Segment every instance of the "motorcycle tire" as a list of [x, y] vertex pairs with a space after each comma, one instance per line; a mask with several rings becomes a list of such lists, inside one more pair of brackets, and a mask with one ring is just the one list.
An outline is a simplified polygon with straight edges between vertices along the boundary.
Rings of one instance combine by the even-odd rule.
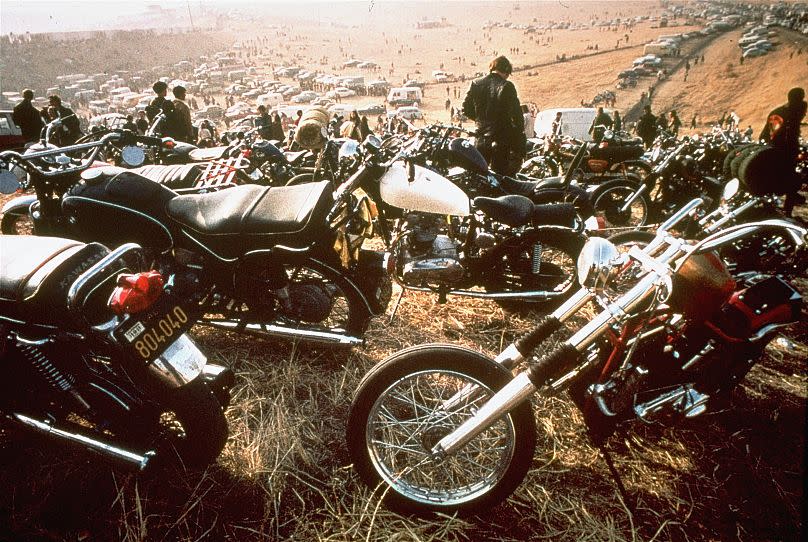
[[[506, 239], [497, 247], [491, 250], [491, 261], [494, 262], [487, 271], [484, 283], [486, 290], [493, 292], [546, 291], [558, 293], [555, 297], [548, 299], [514, 298], [495, 300], [503, 309], [517, 313], [536, 309], [549, 310], [561, 304], [577, 289], [577, 273], [576, 262], [585, 241], [583, 236], [573, 231], [560, 228], [539, 229]], [[537, 244], [541, 247], [541, 255], [538, 265], [534, 261], [534, 250]]]
[[610, 171], [614, 173], [619, 173], [625, 176], [632, 175], [643, 181], [652, 171], [652, 166], [646, 162], [633, 160], [635, 161], [629, 161], [621, 162], [612, 167]]
[[[355, 337], [361, 337], [370, 322], [371, 314], [360, 297], [359, 286], [352, 282], [346, 274], [339, 272], [340, 264], [336, 263], [332, 265], [311, 258], [294, 255], [290, 255], [283, 260], [284, 269], [289, 280], [289, 292], [293, 314], [275, 311], [277, 319], [272, 321], [262, 321], [266, 324], [274, 324], [293, 329], [300, 329], [302, 338], [309, 331], [339, 334]], [[259, 279], [263, 268], [260, 263], [250, 268], [237, 286], [244, 291], [247, 305], [261, 312], [265, 303], [272, 305], [274, 297], [264, 295], [266, 285]]]
[[597, 187], [591, 194], [591, 200], [596, 215], [604, 219], [607, 228], [634, 228], [643, 226], [648, 223], [651, 209], [651, 203], [646, 193], [640, 194], [632, 203], [630, 209], [624, 211], [620, 210], [629, 197], [637, 190], [638, 184], [627, 180], [617, 179], [605, 183]]
[[[536, 428], [530, 401], [525, 401], [497, 421], [457, 452], [438, 461], [424, 461], [428, 453], [439, 440], [475, 413], [477, 408], [512, 379], [511, 373], [499, 364], [475, 351], [451, 345], [419, 345], [401, 351], [376, 365], [360, 382], [349, 414], [346, 439], [353, 465], [362, 480], [371, 488], [381, 487], [382, 498], [387, 506], [400, 512], [424, 515], [457, 513], [464, 515], [478, 513], [503, 501], [519, 486], [530, 468], [536, 446]], [[447, 405], [447, 399], [469, 384], [477, 387], [471, 396], [457, 401], [458, 405]], [[412, 443], [405, 447], [396, 446], [397, 438]], [[438, 418], [433, 425], [426, 421], [434, 414]]]
[[193, 468], [200, 468], [214, 462], [225, 446], [228, 436], [228, 424], [221, 405], [205, 382], [199, 378], [172, 392], [168, 401], [168, 407], [182, 427], [182, 435], [172, 434], [169, 440], [169, 446], [184, 465]]
[[730, 163], [730, 178], [737, 178], [742, 179], [740, 170], [742, 165], [747, 159], [749, 157], [758, 153], [763, 147], [760, 145], [750, 145], [739, 152], [736, 156]]
[[5, 235], [34, 235], [34, 224], [28, 212], [20, 213], [8, 212], [3, 214], [2, 218], [0, 220], [0, 232]]
[[757, 145], [754, 144], [745, 144], [729, 150], [724, 158], [722, 166], [722, 175], [728, 179], [732, 179], [731, 166], [732, 162], [743, 152]]

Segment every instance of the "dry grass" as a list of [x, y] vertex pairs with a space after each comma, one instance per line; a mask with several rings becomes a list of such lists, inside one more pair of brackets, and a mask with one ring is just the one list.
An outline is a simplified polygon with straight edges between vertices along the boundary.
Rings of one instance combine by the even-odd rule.
[[462, 343], [493, 354], [536, 316], [508, 314], [489, 302], [453, 299], [441, 307], [431, 295], [408, 293], [391, 325], [377, 319], [370, 331], [367, 347], [349, 352], [275, 341], [243, 340], [237, 336], [196, 328], [196, 337], [212, 358], [235, 368], [239, 379], [228, 415], [232, 437], [218, 463], [202, 473], [177, 470], [139, 477], [109, 468], [82, 452], [70, 452], [16, 435], [4, 440], [2, 485], [6, 489], [0, 501], [0, 540], [60, 540], [88, 534], [92, 540], [420, 540], [651, 540], [797, 540], [801, 529], [803, 431], [806, 397], [804, 369], [806, 326], [799, 326], [791, 336], [799, 345], [795, 352], [773, 348], [735, 396], [732, 410], [710, 415], [674, 428], [633, 424], [607, 442], [633, 502], [634, 515], [620, 499], [604, 462], [586, 436], [581, 415], [564, 396], [536, 402], [539, 448], [526, 481], [506, 503], [475, 518], [419, 520], [394, 514], [380, 505], [381, 488], [364, 488], [352, 471], [344, 442], [344, 427], [352, 395], [360, 378], [376, 361], [405, 346], [430, 341]]

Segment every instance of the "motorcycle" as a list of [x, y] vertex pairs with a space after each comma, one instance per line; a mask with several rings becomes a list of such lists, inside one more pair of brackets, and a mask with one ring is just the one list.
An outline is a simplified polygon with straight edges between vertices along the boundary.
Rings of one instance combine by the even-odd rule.
[[360, 248], [364, 240], [362, 224], [369, 212], [349, 198], [335, 202], [331, 185], [327, 181], [291, 187], [268, 187], [245, 185], [207, 193], [182, 195], [128, 170], [91, 166], [101, 147], [119, 134], [106, 134], [100, 141], [58, 150], [89, 150], [88, 158], [81, 160], [62, 159], [56, 166], [46, 162], [57, 150], [40, 151], [26, 155], [10, 152], [0, 153], [0, 160], [13, 163], [28, 172], [27, 186], [33, 187], [37, 195], [18, 197], [5, 205], [4, 216], [30, 218], [35, 235], [58, 235], [85, 241], [97, 241], [113, 246], [136, 241], [146, 250], [158, 271], [177, 276], [174, 288], [189, 295], [200, 294], [200, 323], [225, 330], [349, 345], [359, 344], [372, 315], [383, 313], [390, 298], [390, 283], [379, 253]]
[[[361, 146], [362, 165], [337, 189], [337, 198], [355, 194], [360, 189], [376, 208], [375, 224], [388, 249], [387, 267], [394, 278], [405, 289], [437, 293], [439, 302], [445, 302], [448, 294], [491, 299], [503, 304], [542, 303], [560, 301], [570, 294], [575, 273], [574, 260], [586, 238], [584, 222], [579, 220], [572, 204], [565, 203], [537, 205], [525, 196], [471, 197], [459, 186], [433, 169], [419, 165], [424, 162], [419, 136], [400, 146], [393, 138], [382, 143], [370, 135]], [[344, 155], [356, 152], [357, 145], [345, 143], [340, 151]], [[477, 159], [484, 165], [485, 161], [477, 152]]]
[[0, 361], [7, 375], [0, 384], [0, 412], [7, 426], [32, 432], [50, 439], [90, 450], [139, 471], [177, 456], [186, 465], [200, 467], [215, 461], [227, 441], [228, 425], [222, 409], [228, 405], [235, 375], [227, 368], [211, 364], [188, 336], [195, 308], [173, 291], [171, 278], [154, 271], [130, 272], [131, 263], [142, 270], [141, 249], [129, 243], [111, 252], [98, 243], [86, 244], [56, 237], [25, 237], [0, 235]]
[[[360, 383], [349, 414], [346, 440], [355, 470], [370, 487], [384, 486], [385, 502], [392, 508], [418, 514], [472, 514], [493, 506], [509, 496], [521, 482], [530, 468], [536, 445], [536, 427], [530, 398], [533, 394], [550, 395], [567, 389], [581, 410], [595, 442], [605, 440], [624, 422], [635, 420], [663, 423], [692, 418], [721, 407], [779, 329], [799, 319], [803, 300], [791, 285], [780, 278], [754, 272], [736, 283], [712, 251], [736, 240], [769, 229], [779, 230], [804, 246], [808, 231], [785, 221], [773, 220], [737, 225], [692, 244], [668, 232], [703, 201], [697, 199], [682, 208], [660, 227], [653, 241], [643, 249], [635, 247], [625, 257], [605, 238], [590, 238], [577, 260], [578, 278], [582, 288], [493, 359], [466, 348], [447, 345], [422, 345], [406, 349], [377, 364]], [[532, 353], [589, 301], [603, 309], [567, 339], [537, 358]], [[524, 362], [529, 366], [514, 377], [511, 371]], [[622, 282], [617, 290], [609, 285], [615, 280]]]

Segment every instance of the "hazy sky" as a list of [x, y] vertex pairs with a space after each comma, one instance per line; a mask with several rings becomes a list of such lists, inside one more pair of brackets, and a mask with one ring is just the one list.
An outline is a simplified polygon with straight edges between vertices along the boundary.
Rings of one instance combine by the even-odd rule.
[[[122, 22], [145, 13], [149, 5], [158, 5], [164, 8], [180, 8], [185, 11], [190, 7], [192, 12], [205, 7], [212, 7], [227, 9], [243, 7], [252, 8], [269, 4], [321, 4], [351, 1], [366, 7], [374, 3], [388, 3], [396, 0], [310, 0], [209, 0], [43, 0], [0, 0], [0, 34], [32, 32], [54, 32], [113, 28], [121, 26]], [[410, 1], [428, 1], [426, 0], [406, 0]]]

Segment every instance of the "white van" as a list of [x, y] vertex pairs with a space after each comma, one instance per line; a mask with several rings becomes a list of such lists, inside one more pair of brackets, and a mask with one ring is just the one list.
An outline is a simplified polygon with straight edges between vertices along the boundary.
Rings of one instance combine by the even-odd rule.
[[392, 106], [411, 105], [420, 104], [423, 100], [423, 96], [422, 89], [418, 87], [398, 87], [394, 88], [391, 88], [388, 94], [387, 99], [388, 104]]
[[[591, 125], [597, 114], [597, 108], [554, 108], [541, 111], [536, 115], [534, 126], [535, 130], [535, 137], [539, 138], [552, 133], [552, 124], [558, 112], [562, 112], [560, 135], [572, 137], [580, 140], [591, 141], [591, 136], [588, 132]], [[613, 117], [612, 110], [608, 109], [603, 110]]]
[[256, 105], [258, 106], [263, 105], [269, 109], [277, 106], [283, 103], [284, 99], [283, 95], [279, 93], [265, 93], [267, 94], [262, 94], [256, 97]]

